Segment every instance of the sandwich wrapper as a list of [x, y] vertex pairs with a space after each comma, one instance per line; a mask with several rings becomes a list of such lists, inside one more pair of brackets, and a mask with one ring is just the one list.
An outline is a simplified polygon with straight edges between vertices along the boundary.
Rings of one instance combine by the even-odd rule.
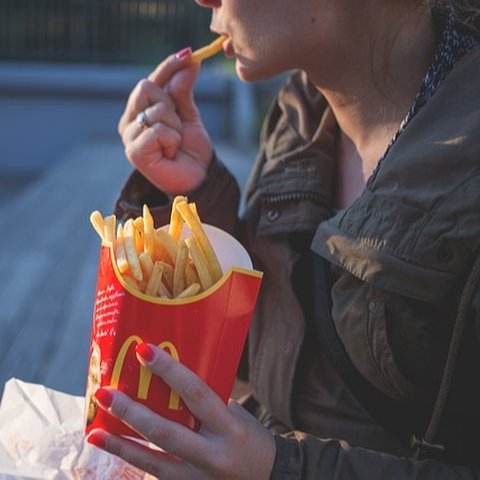
[[42, 385], [27, 383], [14, 378], [6, 382], [0, 408], [0, 480], [29, 480], [33, 479], [52, 480], [149, 480], [154, 478], [122, 460], [88, 444], [84, 436], [84, 398], [53, 390]]
[[199, 428], [199, 423], [176, 392], [172, 390], [162, 379], [152, 374], [138, 362], [135, 353], [135, 346], [144, 341], [158, 346], [199, 376], [226, 402], [230, 395], [262, 279], [262, 273], [252, 269], [251, 260], [242, 245], [230, 235], [215, 227], [203, 224], [205, 231], [219, 259], [224, 275], [217, 283], [208, 290], [190, 298], [179, 300], [169, 300], [153, 299], [131, 288], [122, 278], [112, 257], [111, 246], [103, 244], [101, 248], [91, 341], [89, 371], [87, 382], [85, 422], [85, 434], [96, 428], [101, 428], [111, 433], [141, 438], [138, 434], [117, 419], [97, 406], [94, 394], [99, 387], [113, 386], [162, 416], [195, 430]]

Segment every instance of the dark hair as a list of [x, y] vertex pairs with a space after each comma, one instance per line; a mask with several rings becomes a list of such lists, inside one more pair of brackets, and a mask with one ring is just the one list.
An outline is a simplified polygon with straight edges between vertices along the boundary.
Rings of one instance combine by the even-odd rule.
[[433, 4], [440, 9], [445, 10], [453, 9], [453, 13], [455, 17], [457, 24], [475, 35], [480, 35], [480, 0], [433, 0]]

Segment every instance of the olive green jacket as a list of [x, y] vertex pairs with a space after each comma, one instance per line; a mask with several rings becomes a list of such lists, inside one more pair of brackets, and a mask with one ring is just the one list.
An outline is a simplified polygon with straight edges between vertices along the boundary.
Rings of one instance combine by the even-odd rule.
[[[480, 358], [480, 293], [478, 289], [469, 311], [468, 325], [438, 441], [449, 447], [463, 438], [469, 452], [452, 453], [439, 460], [414, 460], [404, 433], [424, 434], [439, 385], [462, 288], [480, 244], [480, 81], [480, 52], [478, 48], [460, 61], [431, 99], [411, 121], [374, 172], [361, 196], [350, 207], [335, 213], [332, 208], [336, 122], [325, 100], [300, 73], [292, 74], [281, 89], [263, 126], [260, 151], [247, 188], [244, 219], [236, 221], [239, 193], [231, 174], [214, 158], [206, 180], [189, 198], [196, 202], [203, 219], [241, 237], [257, 266], [265, 275], [248, 342], [249, 376], [263, 421], [277, 434], [277, 455], [271, 479], [361, 478], [427, 479], [480, 478], [478, 429], [480, 425], [480, 384], [478, 369]], [[393, 415], [380, 417], [344, 370], [321, 344], [322, 328], [315, 316], [313, 304], [321, 297], [313, 278], [315, 254], [328, 262], [329, 289], [328, 308], [338, 348], [371, 391], [387, 402]], [[170, 200], [135, 172], [126, 184], [117, 203], [117, 214], [123, 218], [139, 214], [143, 202], [158, 206], [152, 209], [158, 225], [168, 222]], [[404, 428], [401, 434], [389, 425], [389, 418]]]

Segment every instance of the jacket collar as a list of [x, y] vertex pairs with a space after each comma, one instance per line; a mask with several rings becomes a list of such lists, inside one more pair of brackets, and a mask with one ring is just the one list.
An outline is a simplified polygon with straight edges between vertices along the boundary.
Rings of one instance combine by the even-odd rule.
[[480, 141], [480, 83], [470, 81], [480, 76], [480, 46], [460, 61], [431, 99], [412, 120], [390, 150], [362, 195], [348, 208], [318, 226], [312, 246], [314, 251], [363, 280], [407, 296], [432, 301], [440, 299], [466, 269], [474, 252], [480, 245]]

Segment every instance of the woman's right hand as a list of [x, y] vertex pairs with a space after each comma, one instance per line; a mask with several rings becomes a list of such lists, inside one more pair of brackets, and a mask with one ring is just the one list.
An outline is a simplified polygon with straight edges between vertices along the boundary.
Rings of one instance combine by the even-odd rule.
[[[200, 68], [200, 64], [190, 62], [190, 49], [186, 49], [178, 54], [170, 56], [157, 67], [149, 76], [138, 83], [130, 95], [125, 111], [120, 120], [118, 129], [124, 145], [127, 158], [148, 180], [165, 193], [172, 195], [187, 194], [199, 186], [205, 178], [207, 170], [212, 158], [213, 148], [193, 99], [193, 87]], [[137, 120], [137, 114], [145, 112], [149, 127], [144, 127]]]

